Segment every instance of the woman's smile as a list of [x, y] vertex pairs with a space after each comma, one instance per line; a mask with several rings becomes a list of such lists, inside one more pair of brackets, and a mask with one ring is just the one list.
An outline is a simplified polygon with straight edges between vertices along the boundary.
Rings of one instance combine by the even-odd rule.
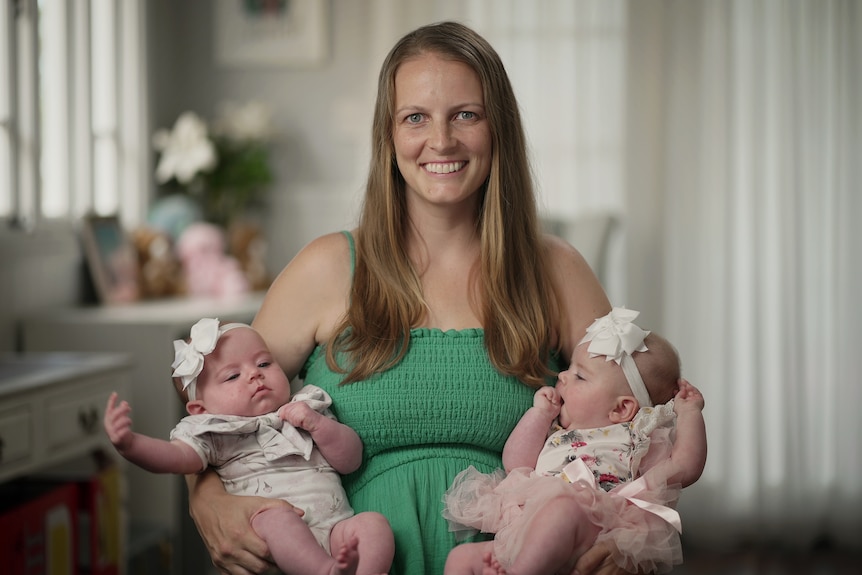
[[436, 174], [448, 174], [460, 171], [467, 165], [467, 162], [460, 161], [460, 162], [431, 163], [427, 163], [423, 166], [428, 172]]

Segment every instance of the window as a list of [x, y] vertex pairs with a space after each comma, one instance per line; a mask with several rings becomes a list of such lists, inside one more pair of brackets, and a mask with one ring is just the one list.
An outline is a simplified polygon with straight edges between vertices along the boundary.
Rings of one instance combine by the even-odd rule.
[[622, 213], [624, 201], [626, 60], [627, 6], [624, 0], [606, 0], [590, 2], [574, 2], [567, 0], [546, 0], [541, 2], [495, 1], [491, 10], [489, 0], [474, 0], [467, 3], [469, 18], [497, 49], [507, 66], [522, 112], [530, 144], [542, 208], [557, 216], [573, 217], [594, 212]]
[[11, 191], [13, 187], [11, 164], [11, 70], [10, 45], [11, 41], [10, 29], [11, 25], [10, 4], [4, 1], [0, 5], [0, 216], [8, 216], [13, 210]]
[[119, 214], [128, 224], [140, 221], [146, 199], [147, 169], [148, 154], [140, 153], [145, 122], [144, 69], [145, 6], [143, 0], [0, 0], [0, 183], [0, 218], [13, 226], [31, 229], [49, 220], [76, 219], [88, 212], [104, 215]]

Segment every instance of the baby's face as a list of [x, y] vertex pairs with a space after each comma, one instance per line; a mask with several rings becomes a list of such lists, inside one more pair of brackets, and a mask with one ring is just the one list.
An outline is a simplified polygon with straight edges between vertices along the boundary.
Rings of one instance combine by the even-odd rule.
[[567, 429], [579, 428], [586, 429], [605, 426], [610, 424], [609, 414], [613, 409], [619, 396], [625, 394], [627, 386], [622, 370], [614, 361], [608, 362], [605, 356], [590, 358], [587, 350], [589, 343], [577, 345], [569, 368], [559, 374], [556, 387], [560, 394], [562, 403], [559, 419], [560, 425]]
[[290, 400], [290, 388], [288, 378], [272, 356], [261, 336], [252, 329], [243, 327], [230, 330], [220, 336], [215, 350], [205, 357], [203, 370], [198, 378], [197, 396], [207, 413], [228, 415], [255, 416], [275, 411]]

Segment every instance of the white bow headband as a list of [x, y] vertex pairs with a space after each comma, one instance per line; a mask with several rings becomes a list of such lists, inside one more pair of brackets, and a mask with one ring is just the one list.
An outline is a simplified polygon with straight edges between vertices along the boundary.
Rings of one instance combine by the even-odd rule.
[[195, 391], [197, 378], [204, 366], [204, 356], [209, 354], [213, 351], [220, 336], [234, 328], [251, 326], [240, 323], [229, 323], [219, 327], [219, 320], [215, 318], [203, 318], [193, 325], [190, 332], [190, 340], [188, 344], [183, 340], [174, 340], [175, 359], [171, 366], [174, 370], [171, 376], [181, 378], [183, 385], [183, 391], [187, 390], [190, 402], [195, 400]]
[[639, 315], [638, 311], [615, 307], [610, 313], [594, 321], [587, 329], [587, 333], [579, 343], [590, 342], [588, 349], [591, 358], [604, 355], [608, 362], [612, 360], [622, 367], [625, 376], [634, 395], [641, 407], [652, 407], [653, 405], [645, 385], [632, 356], [633, 352], [644, 352], [648, 350], [643, 341], [650, 332], [642, 329], [632, 322]]

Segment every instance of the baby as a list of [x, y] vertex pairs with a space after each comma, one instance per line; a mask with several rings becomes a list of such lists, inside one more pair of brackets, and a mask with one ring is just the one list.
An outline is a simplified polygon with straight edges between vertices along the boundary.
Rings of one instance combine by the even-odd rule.
[[336, 421], [328, 409], [332, 402], [326, 391], [308, 385], [292, 398], [288, 377], [274, 361], [262, 337], [248, 325], [236, 323], [220, 325], [217, 319], [203, 318], [192, 327], [190, 341], [175, 340], [174, 381], [190, 415], [180, 421], [167, 441], [132, 432], [129, 403], [110, 395], [103, 423], [113, 445], [124, 458], [153, 473], [197, 474], [212, 465], [230, 493], [283, 498], [304, 511], [304, 515], [285, 507], [262, 510], [251, 519], [251, 527], [267, 544], [275, 563], [284, 573], [300, 575], [322, 574], [341, 575], [388, 573], [394, 554], [394, 539], [386, 517], [373, 512], [354, 514], [342, 487], [339, 474], [351, 473], [361, 464], [362, 442], [352, 429]]
[[594, 322], [574, 352], [569, 369], [559, 374], [557, 385], [537, 390], [533, 407], [526, 412], [509, 437], [502, 455], [507, 473], [483, 474], [471, 467], [458, 475], [444, 497], [445, 513], [453, 531], [479, 530], [496, 534], [493, 541], [460, 545], [451, 551], [445, 567], [445, 574], [525, 574], [570, 573], [580, 555], [598, 541], [609, 542], [615, 563], [631, 572], [665, 572], [682, 561], [679, 516], [673, 508], [681, 488], [699, 479], [706, 460], [706, 437], [702, 410], [705, 404], [700, 392], [680, 377], [679, 358], [669, 342], [632, 324], [639, 312], [618, 308]]

